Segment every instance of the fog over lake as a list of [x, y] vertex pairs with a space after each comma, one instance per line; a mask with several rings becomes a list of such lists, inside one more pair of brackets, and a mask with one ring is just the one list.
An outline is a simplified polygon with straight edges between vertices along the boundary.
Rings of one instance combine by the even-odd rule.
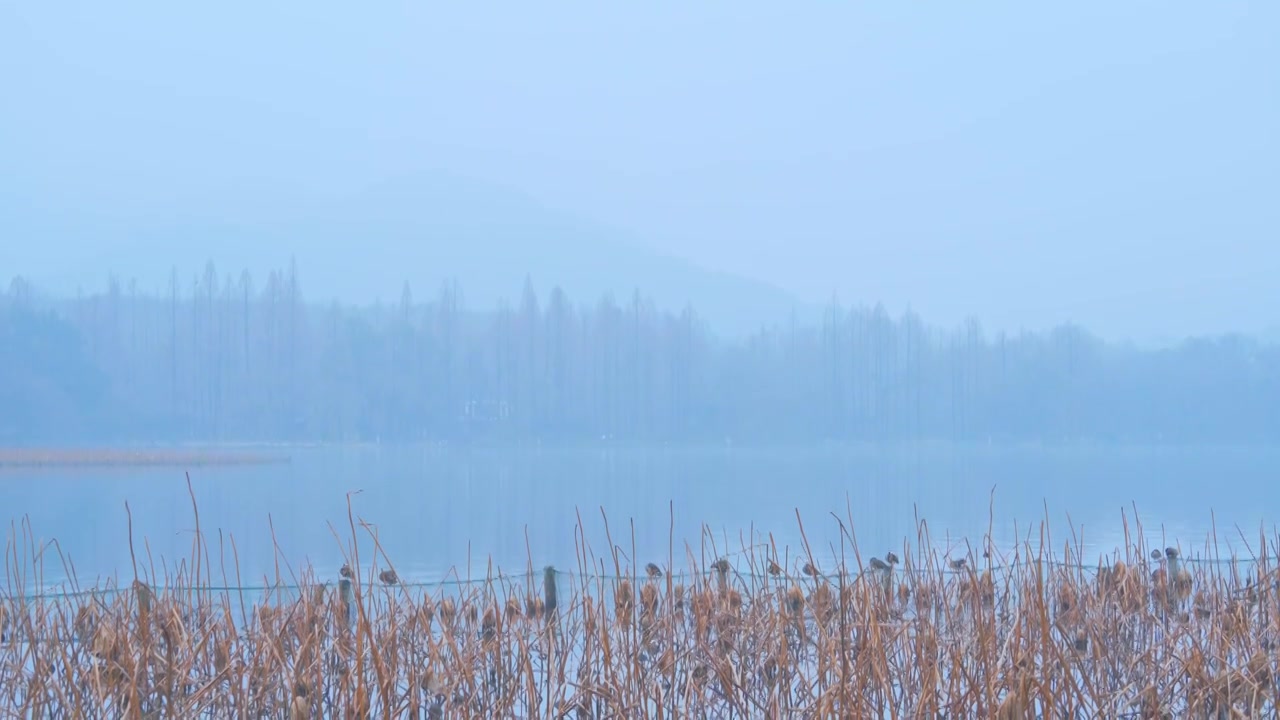
[[[380, 541], [404, 578], [426, 583], [445, 578], [449, 570], [483, 576], [488, 559], [505, 573], [524, 573], [528, 565], [576, 569], [575, 526], [580, 512], [595, 554], [612, 570], [600, 509], [605, 508], [615, 543], [630, 556], [634, 520], [635, 568], [652, 561], [667, 565], [669, 534], [674, 533], [675, 567], [682, 568], [685, 541], [698, 556], [703, 523], [723, 551], [740, 552], [753, 526], [761, 543], [771, 533], [780, 553], [804, 554], [795, 515], [798, 509], [815, 556], [827, 561], [840, 533], [831, 513], [851, 513], [863, 560], [915, 540], [914, 513], [928, 522], [935, 548], [941, 552], [967, 538], [977, 547], [987, 528], [994, 485], [994, 539], [1003, 550], [1013, 546], [1016, 532], [1037, 547], [1047, 504], [1055, 551], [1071, 539], [1068, 518], [1082, 534], [1087, 562], [1123, 543], [1121, 512], [1136, 503], [1149, 542], [1180, 543], [1188, 557], [1203, 553], [1215, 520], [1221, 553], [1245, 552], [1237, 526], [1256, 550], [1259, 529], [1280, 496], [1273, 479], [1280, 464], [1280, 451], [1270, 447], [1048, 446], [688, 446], [618, 447], [592, 446], [527, 448], [391, 446], [285, 448], [287, 464], [195, 468], [191, 477], [215, 569], [218, 533], [234, 541], [242, 584], [253, 586], [275, 581], [271, 528], [284, 558], [297, 570], [309, 562], [322, 578], [334, 578], [343, 556], [330, 524], [344, 541], [350, 536], [345, 495], [352, 490], [355, 516], [376, 525]], [[125, 501], [132, 511], [135, 548], [159, 564], [189, 557], [194, 526], [184, 473], [176, 468], [9, 470], [0, 475], [0, 507], [15, 526], [27, 515], [37, 539], [57, 539], [84, 584], [113, 573], [131, 581]], [[56, 559], [46, 558], [46, 584], [61, 579]], [[228, 574], [235, 573], [230, 541], [225, 545]]]

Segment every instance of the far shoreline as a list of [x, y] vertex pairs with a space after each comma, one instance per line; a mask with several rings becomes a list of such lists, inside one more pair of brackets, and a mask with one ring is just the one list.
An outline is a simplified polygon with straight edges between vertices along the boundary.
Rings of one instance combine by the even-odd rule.
[[241, 448], [205, 446], [197, 447], [142, 447], [0, 447], [0, 470], [29, 469], [140, 467], [194, 467], [258, 465], [287, 463], [292, 460], [288, 455], [251, 451]]

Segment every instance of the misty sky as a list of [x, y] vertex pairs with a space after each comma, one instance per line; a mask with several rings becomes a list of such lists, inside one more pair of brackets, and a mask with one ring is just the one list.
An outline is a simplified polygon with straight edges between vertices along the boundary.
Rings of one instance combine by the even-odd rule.
[[[291, 0], [263, 3], [5, 2], [0, 10], [0, 277], [20, 272], [44, 279], [103, 277], [102, 257], [128, 258], [127, 248], [100, 248], [67, 227], [189, 227], [192, 222], [255, 224], [278, 213], [361, 201], [373, 187], [434, 172], [470, 177], [660, 253], [773, 284], [808, 302], [884, 303], [895, 313], [910, 305], [932, 322], [953, 323], [972, 313], [990, 327], [1041, 327], [1072, 318], [1111, 338], [1275, 328], [1280, 267], [1280, 4], [1270, 2], [904, 3], [900, 2], [502, 3], [341, 3]], [[351, 252], [343, 247], [297, 246], [304, 267], [310, 254]], [[387, 256], [388, 286], [399, 287], [395, 256]]]

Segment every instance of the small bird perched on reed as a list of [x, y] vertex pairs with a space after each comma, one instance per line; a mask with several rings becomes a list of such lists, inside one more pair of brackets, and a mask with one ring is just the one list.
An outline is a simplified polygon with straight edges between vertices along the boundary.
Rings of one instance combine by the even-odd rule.
[[1151, 550], [1151, 559], [1161, 565], [1151, 573], [1151, 577], [1152, 581], [1162, 585], [1168, 579], [1168, 575], [1165, 565], [1165, 557], [1171, 548], [1167, 548], [1164, 554], [1157, 550]]
[[396, 585], [399, 581], [397, 574], [393, 569], [388, 569], [379, 573], [379, 578], [384, 584], [391, 585]]
[[341, 567], [339, 573], [341, 578], [351, 579], [353, 575], [352, 571], [349, 565], [344, 563]]
[[802, 572], [806, 575], [813, 577], [817, 577], [819, 575], [819, 571], [817, 569], [812, 563], [806, 562], [802, 568]]
[[782, 569], [780, 565], [774, 560], [770, 560], [768, 563], [767, 570], [769, 574], [776, 577], [782, 575]]
[[717, 584], [720, 590], [724, 591], [728, 589], [728, 573], [730, 569], [730, 563], [723, 557], [716, 560], [712, 565], [716, 575]]
[[657, 564], [651, 562], [646, 565], [646, 572], [649, 578], [660, 578], [663, 574], [661, 568]]
[[869, 566], [871, 570], [880, 576], [883, 587], [886, 593], [890, 593], [892, 586], [892, 574], [893, 566], [898, 563], [898, 557], [891, 551], [886, 554], [886, 560], [881, 560], [873, 556], [869, 561]]
[[964, 570], [967, 564], [967, 558], [958, 558], [950, 561], [950, 568], [954, 571], [960, 572]]

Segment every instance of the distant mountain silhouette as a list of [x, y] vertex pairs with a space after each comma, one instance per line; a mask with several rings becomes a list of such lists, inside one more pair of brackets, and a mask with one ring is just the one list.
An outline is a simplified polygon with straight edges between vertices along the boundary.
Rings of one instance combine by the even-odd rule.
[[211, 259], [222, 276], [249, 268], [259, 289], [269, 269], [285, 267], [296, 256], [303, 295], [310, 301], [356, 303], [397, 302], [406, 280], [419, 301], [433, 297], [446, 279], [459, 281], [468, 308], [491, 309], [502, 299], [517, 303], [527, 276], [542, 299], [557, 285], [577, 304], [594, 304], [607, 293], [625, 304], [636, 289], [664, 309], [680, 310], [687, 302], [718, 332], [735, 335], [787, 320], [793, 311], [811, 315], [792, 295], [769, 284], [708, 269], [645, 249], [620, 233], [554, 212], [518, 194], [456, 177], [435, 175], [402, 178], [366, 188], [363, 193], [330, 203], [263, 203], [247, 208], [166, 209], [144, 218], [23, 214], [27, 220], [11, 223], [19, 232], [12, 240], [29, 245], [11, 272], [27, 275], [39, 286], [60, 294], [102, 288], [110, 271], [147, 289], [167, 287], [171, 267], [177, 266], [183, 291]]

